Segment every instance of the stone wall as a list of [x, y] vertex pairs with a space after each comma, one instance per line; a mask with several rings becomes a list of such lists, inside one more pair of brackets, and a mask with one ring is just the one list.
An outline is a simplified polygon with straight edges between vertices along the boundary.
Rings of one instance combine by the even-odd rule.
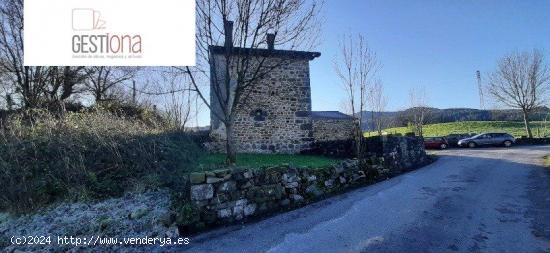
[[[271, 57], [262, 64], [276, 66], [254, 84], [245, 90], [243, 94], [248, 94], [246, 101], [239, 102], [236, 111], [234, 126], [234, 136], [238, 152], [251, 153], [297, 153], [310, 147], [313, 140], [313, 129], [310, 115], [311, 109], [311, 92], [310, 87], [309, 64], [310, 58], [298, 58]], [[211, 135], [216, 142], [223, 143], [226, 138], [225, 127], [213, 113], [221, 110], [215, 94], [211, 92], [212, 109], [211, 116]], [[223, 56], [214, 56], [216, 66], [223, 65]], [[223, 151], [224, 145], [209, 144], [216, 151]], [[224, 76], [218, 76], [218, 80], [224, 80]]]
[[543, 138], [531, 138], [523, 137], [521, 138], [516, 138], [516, 144], [521, 145], [550, 145], [550, 138], [547, 137]]
[[428, 160], [425, 150], [423, 138], [422, 137], [400, 136], [387, 136], [378, 136], [366, 138], [364, 139], [364, 143], [367, 156], [371, 156], [383, 158], [385, 167], [389, 169], [394, 176], [408, 170], [423, 166]]
[[373, 183], [373, 170], [379, 178], [385, 178], [389, 171], [381, 165], [367, 165], [361, 168], [356, 160], [345, 160], [339, 164], [326, 168], [297, 168], [290, 166], [286, 166], [258, 169], [244, 169], [238, 168], [209, 172], [193, 173], [190, 177], [191, 184], [190, 193], [190, 198], [200, 217], [194, 224], [186, 225], [201, 228], [230, 223], [287, 209], [295, 208], [324, 197], [331, 194], [344, 191], [350, 188]]
[[353, 138], [354, 124], [352, 120], [347, 120], [325, 119], [313, 119], [313, 134], [315, 141], [327, 141], [348, 140]]
[[366, 138], [365, 145], [370, 148], [364, 163], [360, 164], [357, 160], [353, 159], [344, 160], [340, 163], [326, 168], [298, 168], [288, 165], [274, 167], [254, 169], [244, 168], [235, 168], [204, 172], [191, 173], [189, 177], [189, 197], [193, 210], [192, 220], [188, 220], [183, 224], [179, 224], [181, 229], [192, 231], [218, 225], [227, 224], [280, 211], [299, 207], [333, 194], [342, 192], [355, 187], [367, 185], [425, 165], [429, 162], [424, 149], [422, 138], [414, 137], [386, 137]]

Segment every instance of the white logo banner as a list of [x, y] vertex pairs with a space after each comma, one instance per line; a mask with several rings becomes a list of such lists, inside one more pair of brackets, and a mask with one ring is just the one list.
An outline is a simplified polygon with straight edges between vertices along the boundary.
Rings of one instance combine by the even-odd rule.
[[195, 65], [195, 0], [24, 0], [24, 65], [29, 66], [190, 66]]

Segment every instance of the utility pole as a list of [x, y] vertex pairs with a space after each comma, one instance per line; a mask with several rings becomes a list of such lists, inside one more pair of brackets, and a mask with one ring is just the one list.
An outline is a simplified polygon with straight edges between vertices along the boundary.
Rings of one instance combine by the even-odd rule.
[[481, 79], [481, 75], [479, 69], [478, 71], [477, 69], [476, 74], [478, 85], [480, 104], [480, 109], [483, 110], [484, 110], [484, 100], [482, 84]]

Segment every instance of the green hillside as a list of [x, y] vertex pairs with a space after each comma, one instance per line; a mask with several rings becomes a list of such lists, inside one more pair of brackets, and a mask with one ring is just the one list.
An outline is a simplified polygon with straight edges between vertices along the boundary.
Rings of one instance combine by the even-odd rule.
[[[526, 135], [523, 122], [507, 121], [465, 121], [463, 122], [458, 122], [444, 123], [425, 125], [424, 128], [424, 136], [444, 136], [453, 133], [472, 133], [495, 132], [506, 132], [518, 137]], [[550, 136], [550, 122], [532, 122], [531, 125], [534, 137], [539, 137]], [[408, 127], [399, 127], [386, 129], [384, 131], [392, 134], [399, 133], [404, 134], [408, 132], [412, 132], [412, 129]], [[365, 136], [367, 136], [373, 133], [365, 133]]]

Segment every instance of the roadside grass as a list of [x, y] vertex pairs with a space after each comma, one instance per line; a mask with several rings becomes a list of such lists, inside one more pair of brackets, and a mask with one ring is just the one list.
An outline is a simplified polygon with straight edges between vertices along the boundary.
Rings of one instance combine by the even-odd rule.
[[94, 110], [78, 113], [67, 113], [62, 117], [43, 110], [34, 110], [12, 115], [0, 125], [0, 202], [0, 211], [7, 211], [11, 213], [28, 213], [58, 201], [92, 201], [121, 196], [126, 192], [154, 190], [163, 187], [169, 187], [176, 191], [182, 187], [181, 180], [190, 169], [196, 167], [196, 159], [202, 151], [187, 135], [158, 125], [152, 125], [141, 119], [118, 116], [102, 110]]
[[[237, 154], [237, 162], [236, 166], [247, 167], [253, 167], [257, 168], [262, 167], [276, 166], [286, 164], [288, 164], [299, 167], [318, 168], [328, 167], [340, 161], [340, 159], [326, 157], [322, 156], [308, 155], [277, 154]], [[212, 153], [210, 154], [206, 154], [199, 158], [199, 166], [198, 170], [208, 170], [217, 169], [221, 167], [225, 167], [224, 163], [225, 159], [225, 154], [217, 153]]]
[[[472, 133], [495, 132], [506, 132], [511, 134], [515, 137], [520, 137], [526, 135], [523, 122], [507, 121], [466, 121], [462, 122], [457, 122], [433, 124], [425, 125], [423, 130], [424, 132], [424, 136], [443, 136], [454, 133]], [[543, 122], [540, 121], [531, 123], [532, 130], [534, 137], [541, 137], [550, 136], [550, 122]], [[411, 127], [399, 127], [386, 129], [384, 131], [391, 134], [404, 134], [412, 131]], [[371, 136], [374, 134], [366, 131], [365, 136]]]
[[547, 166], [550, 166], [550, 155], [547, 155], [545, 158], [545, 162], [543, 163]]

